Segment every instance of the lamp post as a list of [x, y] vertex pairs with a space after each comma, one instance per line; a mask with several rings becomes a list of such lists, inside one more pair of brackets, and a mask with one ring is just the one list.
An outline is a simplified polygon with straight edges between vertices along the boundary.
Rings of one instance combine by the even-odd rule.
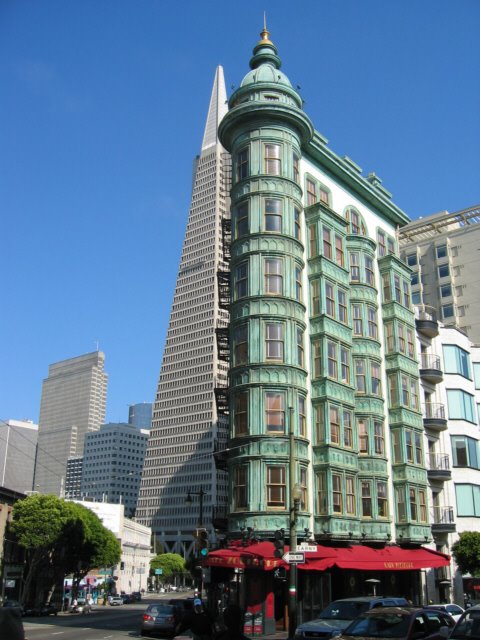
[[185, 501], [187, 505], [191, 506], [193, 502], [192, 495], [199, 495], [199, 512], [198, 527], [203, 527], [203, 500], [205, 493], [201, 487], [199, 492], [194, 492], [188, 491], [187, 496]]
[[[296, 477], [295, 456], [295, 446], [293, 416], [293, 407], [289, 407], [289, 493], [290, 513], [289, 524], [290, 552], [295, 552], [297, 547], [297, 525], [298, 515], [302, 493], [300, 485], [295, 481]], [[297, 606], [297, 567], [296, 563], [290, 564], [289, 579], [289, 598], [288, 602], [289, 624], [289, 637], [293, 638], [296, 630]]]

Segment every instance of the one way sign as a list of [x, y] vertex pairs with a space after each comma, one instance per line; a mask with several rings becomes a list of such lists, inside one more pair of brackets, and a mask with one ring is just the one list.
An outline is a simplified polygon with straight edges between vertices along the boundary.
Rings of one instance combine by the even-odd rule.
[[291, 564], [301, 564], [305, 563], [305, 556], [304, 552], [287, 552], [282, 558], [286, 563]]

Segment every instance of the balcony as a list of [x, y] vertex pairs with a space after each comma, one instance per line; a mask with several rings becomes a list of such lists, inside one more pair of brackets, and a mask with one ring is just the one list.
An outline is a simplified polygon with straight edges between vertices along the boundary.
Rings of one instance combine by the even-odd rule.
[[454, 519], [454, 510], [452, 506], [437, 506], [432, 508], [431, 517], [431, 524], [432, 534], [447, 533], [455, 532], [456, 526]]
[[230, 355], [229, 331], [228, 327], [217, 326], [215, 330], [216, 335], [217, 347], [217, 354], [219, 359], [223, 361], [229, 362]]
[[230, 271], [226, 270], [217, 270], [218, 296], [218, 303], [221, 309], [229, 310], [230, 306]]
[[213, 455], [216, 469], [226, 471], [228, 467], [228, 451], [224, 442], [219, 443], [217, 439], [214, 444], [214, 448]]
[[229, 409], [228, 386], [219, 386], [214, 389], [217, 410], [218, 414], [223, 415], [229, 415]]
[[445, 416], [445, 406], [440, 403], [427, 402], [423, 407], [423, 420], [424, 428], [433, 431], [441, 432], [447, 429], [447, 420]]
[[417, 305], [415, 308], [415, 315], [416, 327], [418, 331], [429, 338], [433, 338], [437, 336], [439, 332], [436, 308], [425, 305]]
[[225, 262], [229, 263], [231, 258], [231, 219], [228, 217], [222, 217], [222, 235], [223, 253], [223, 257]]
[[450, 459], [448, 454], [440, 453], [432, 453], [427, 456], [428, 464], [427, 473], [429, 481], [441, 481], [441, 482], [450, 480], [452, 475], [450, 467]]
[[443, 381], [443, 373], [441, 367], [441, 362], [439, 356], [422, 353], [421, 355], [420, 368], [420, 376], [425, 380], [433, 384], [437, 384]]

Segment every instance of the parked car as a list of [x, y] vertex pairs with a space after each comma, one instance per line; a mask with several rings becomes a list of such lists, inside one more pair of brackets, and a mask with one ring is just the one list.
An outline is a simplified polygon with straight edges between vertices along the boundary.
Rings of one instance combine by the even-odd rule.
[[353, 640], [357, 638], [381, 640], [446, 640], [455, 623], [449, 614], [438, 609], [432, 609], [413, 607], [381, 607], [364, 612], [345, 629], [338, 640]]
[[432, 608], [436, 608], [446, 612], [450, 614], [455, 621], [458, 621], [461, 616], [465, 610], [458, 605], [451, 603], [445, 604], [432, 604], [425, 607], [428, 609]]
[[296, 629], [295, 636], [295, 640], [315, 638], [330, 638], [340, 635], [347, 626], [362, 613], [370, 609], [378, 607], [407, 605], [407, 599], [399, 597], [369, 597], [367, 596], [336, 600], [328, 605], [322, 612], [318, 618], [302, 624]]
[[124, 604], [122, 596], [118, 595], [113, 595], [109, 600], [110, 607], [111, 606], [119, 606]]
[[138, 592], [132, 592], [131, 596], [132, 595], [134, 597], [135, 601], [141, 601], [142, 597], [142, 595], [140, 591], [136, 591]]
[[173, 638], [175, 637], [175, 629], [178, 622], [177, 612], [174, 606], [169, 604], [150, 604], [143, 615], [141, 626], [141, 636], [147, 636], [156, 633]]
[[467, 609], [462, 615], [456, 624], [450, 636], [454, 640], [464, 640], [468, 638], [468, 640], [480, 640], [480, 605], [474, 605]]
[[134, 598], [133, 594], [121, 594], [122, 599], [124, 604], [130, 604], [135, 602], [135, 596]]
[[39, 607], [39, 611], [38, 615], [43, 616], [47, 616], [52, 615], [57, 616], [57, 615], [60, 610], [58, 606], [53, 603], [47, 603]]

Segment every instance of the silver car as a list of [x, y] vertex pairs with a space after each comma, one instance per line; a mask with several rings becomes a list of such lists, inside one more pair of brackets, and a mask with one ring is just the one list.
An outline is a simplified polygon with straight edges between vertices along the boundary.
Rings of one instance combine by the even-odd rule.
[[144, 613], [141, 626], [141, 636], [148, 636], [153, 633], [170, 637], [175, 637], [175, 630], [177, 622], [176, 608], [172, 605], [166, 604], [150, 604]]

